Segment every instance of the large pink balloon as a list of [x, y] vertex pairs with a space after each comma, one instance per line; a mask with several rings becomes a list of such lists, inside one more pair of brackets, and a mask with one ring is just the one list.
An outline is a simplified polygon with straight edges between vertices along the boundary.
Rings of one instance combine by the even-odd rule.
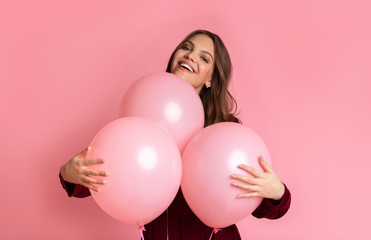
[[244, 125], [235, 123], [226, 122], [212, 125], [201, 130], [188, 144], [185, 149], [182, 157], [183, 163], [182, 181], [181, 186], [185, 199], [192, 210], [203, 223], [213, 228], [221, 228], [226, 227], [239, 221], [251, 214], [261, 202], [262, 198], [258, 197], [250, 198], [236, 198], [236, 196], [244, 191], [230, 184], [235, 180], [230, 177], [234, 173], [239, 174], [250, 175], [237, 167], [240, 164], [246, 164], [260, 170], [262, 170], [258, 162], [258, 156], [262, 155], [265, 160], [270, 164], [270, 157], [266, 146], [260, 137], [253, 131]]
[[199, 96], [193, 87], [187, 82], [181, 78], [173, 74], [165, 72], [147, 74], [140, 78], [129, 87], [123, 98], [121, 103], [119, 117], [136, 116], [150, 119], [158, 123], [166, 129], [174, 138], [181, 152], [182, 152], [186, 144], [194, 134], [195, 134], [204, 127], [204, 113], [202, 103]]
[[138, 226], [148, 223], [163, 213], [173, 200], [180, 186], [181, 174], [181, 157], [177, 146], [172, 138], [162, 127], [150, 120], [136, 117], [120, 118], [110, 123], [100, 130], [91, 143], [92, 151], [86, 158], [101, 158], [105, 159], [105, 163], [94, 167], [105, 170], [110, 174], [106, 179], [107, 183], [101, 187], [101, 192], [97, 192], [91, 191], [92, 195], [99, 206], [107, 213], [114, 218], [125, 223]]

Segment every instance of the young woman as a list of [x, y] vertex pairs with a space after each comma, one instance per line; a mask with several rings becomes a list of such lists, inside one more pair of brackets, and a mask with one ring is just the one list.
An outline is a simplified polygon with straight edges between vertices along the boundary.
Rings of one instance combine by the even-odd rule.
[[[203, 30], [198, 30], [189, 34], [176, 48], [170, 58], [166, 71], [181, 77], [191, 84], [199, 94], [205, 110], [205, 127], [218, 122], [240, 122], [234, 114], [237, 107], [234, 99], [228, 90], [232, 67], [228, 52], [222, 41], [216, 34]], [[276, 219], [282, 217], [288, 210], [290, 206], [291, 196], [289, 191], [263, 159], [258, 158], [263, 171], [246, 166], [241, 168], [255, 177], [235, 174], [230, 177], [239, 181], [231, 180], [231, 184], [241, 189], [241, 194], [237, 197], [246, 198], [257, 196], [265, 198], [252, 215], [258, 218]], [[185, 240], [189, 239], [196, 240], [209, 239], [213, 229], [203, 224], [190, 209], [186, 202], [180, 188], [177, 195], [167, 210], [155, 220], [145, 226], [144, 236], [146, 240], [155, 239], [170, 239]], [[105, 171], [90, 169], [90, 165], [105, 163], [103, 159], [85, 159], [86, 154], [91, 149], [87, 148], [61, 167], [60, 178], [62, 185], [69, 195], [75, 197], [85, 197], [90, 195], [89, 189], [99, 191], [96, 185], [105, 184], [104, 180], [95, 178], [95, 176], [108, 176]], [[241, 239], [236, 225], [232, 225], [213, 235], [213, 239]]]

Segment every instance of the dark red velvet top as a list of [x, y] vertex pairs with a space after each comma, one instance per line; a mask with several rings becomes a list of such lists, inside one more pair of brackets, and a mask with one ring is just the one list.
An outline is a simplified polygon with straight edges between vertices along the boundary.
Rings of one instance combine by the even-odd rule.
[[[213, 229], [203, 224], [191, 210], [187, 204], [180, 189], [179, 190], [175, 198], [167, 210], [161, 215], [153, 221], [145, 226], [144, 236], [145, 240], [208, 240], [212, 233]], [[291, 199], [291, 194], [285, 184], [285, 191], [281, 200], [264, 199], [254, 212], [251, 214], [257, 218], [261, 218], [276, 219], [282, 217], [289, 210]], [[81, 185], [69, 183], [62, 178], [59, 173], [60, 180], [63, 187], [70, 197], [84, 198], [91, 195], [89, 189]], [[235, 224], [234, 224], [217, 232], [211, 239], [218, 240], [240, 240], [241, 238]]]

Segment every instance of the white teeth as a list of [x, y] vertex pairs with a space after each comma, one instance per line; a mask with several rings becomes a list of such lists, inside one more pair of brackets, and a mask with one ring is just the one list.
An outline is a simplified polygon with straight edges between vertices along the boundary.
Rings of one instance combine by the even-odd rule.
[[182, 63], [179, 65], [187, 69], [191, 72], [193, 73], [194, 72], [190, 66], [184, 63]]

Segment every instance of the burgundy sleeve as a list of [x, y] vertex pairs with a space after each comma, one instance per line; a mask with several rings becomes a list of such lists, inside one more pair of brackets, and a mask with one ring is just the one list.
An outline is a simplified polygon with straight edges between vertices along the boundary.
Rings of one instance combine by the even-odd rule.
[[66, 181], [62, 178], [61, 173], [59, 173], [59, 176], [62, 187], [64, 188], [70, 198], [71, 197], [84, 198], [90, 196], [91, 194], [88, 188], [85, 187], [81, 185], [77, 184], [70, 183]]
[[281, 199], [281, 200], [264, 199], [254, 212], [252, 214], [254, 217], [259, 218], [276, 219], [280, 218], [285, 215], [289, 208], [290, 208], [291, 198], [291, 194], [289, 190], [285, 184], [284, 183], [285, 189], [285, 190], [284, 194]]

